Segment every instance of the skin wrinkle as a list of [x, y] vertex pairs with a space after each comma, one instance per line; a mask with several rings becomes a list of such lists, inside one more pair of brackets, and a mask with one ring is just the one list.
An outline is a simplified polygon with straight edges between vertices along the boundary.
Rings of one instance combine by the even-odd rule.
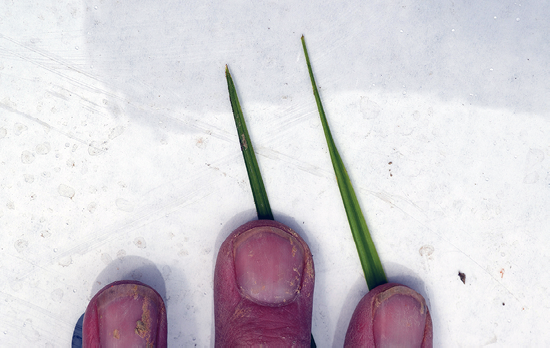
[[232, 319], [241, 318], [243, 318], [249, 315], [250, 313], [250, 308], [240, 308], [239, 305], [235, 310]]
[[[268, 317], [260, 317], [259, 321], [268, 326], [260, 330], [256, 326], [256, 322], [251, 322], [241, 323], [237, 326], [235, 328], [241, 336], [238, 347], [243, 347], [250, 346], [257, 347], [258, 340], [262, 343], [259, 347], [268, 347], [269, 344], [278, 344], [280, 339], [288, 338], [293, 336], [293, 329], [289, 327], [283, 322], [276, 322]], [[278, 334], [275, 336], [270, 336], [270, 334]], [[264, 323], [261, 319], [265, 319]], [[282, 336], [281, 334], [286, 334]]]
[[[236, 308], [231, 320], [242, 319], [244, 322], [237, 324], [235, 328], [242, 336], [239, 340], [239, 347], [253, 346], [254, 347], [267, 347], [271, 344], [278, 344], [280, 339], [283, 339], [294, 336], [294, 330], [287, 326], [285, 322], [277, 322], [269, 317], [267, 311], [266, 315], [259, 315], [255, 320], [252, 316], [250, 307], [243, 307], [242, 302]], [[257, 329], [256, 324], [259, 322], [267, 326], [261, 330]], [[278, 335], [273, 337], [266, 335], [266, 330], [268, 335], [270, 331]], [[286, 334], [286, 336], [280, 336], [281, 333]], [[258, 340], [262, 344], [258, 345]], [[265, 319], [264, 323], [261, 319]]]

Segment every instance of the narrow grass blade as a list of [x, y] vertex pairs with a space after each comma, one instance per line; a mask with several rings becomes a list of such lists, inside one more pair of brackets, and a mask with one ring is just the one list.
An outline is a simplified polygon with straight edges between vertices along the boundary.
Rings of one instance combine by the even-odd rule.
[[387, 283], [387, 280], [370, 234], [347, 172], [332, 137], [316, 85], [313, 74], [304, 38], [302, 35], [302, 44], [314, 93], [330, 155], [350, 227], [357, 249], [368, 287], [372, 289], [381, 284]]
[[227, 66], [226, 64], [226, 76], [231, 104], [237, 129], [239, 139], [250, 183], [257, 212], [258, 219], [263, 219], [272, 220], [274, 219], [272, 214], [267, 195], [253, 148], [247, 129], [235, 87]]

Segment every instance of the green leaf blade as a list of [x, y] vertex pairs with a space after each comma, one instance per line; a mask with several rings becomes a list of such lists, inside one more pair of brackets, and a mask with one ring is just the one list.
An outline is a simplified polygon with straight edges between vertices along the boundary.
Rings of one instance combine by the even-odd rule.
[[241, 147], [255, 204], [258, 217], [259, 220], [274, 220], [261, 174], [250, 138], [248, 132], [240, 104], [238, 99], [237, 92], [227, 65], [225, 72], [228, 85], [229, 94], [235, 122]]
[[354, 190], [342, 160], [338, 152], [330, 131], [330, 130], [322, 104], [314, 78], [305, 42], [304, 36], [301, 37], [302, 43], [313, 91], [319, 112], [332, 163], [335, 173], [348, 220], [356, 246], [368, 287], [372, 289], [381, 284], [388, 283], [383, 268], [369, 231]]

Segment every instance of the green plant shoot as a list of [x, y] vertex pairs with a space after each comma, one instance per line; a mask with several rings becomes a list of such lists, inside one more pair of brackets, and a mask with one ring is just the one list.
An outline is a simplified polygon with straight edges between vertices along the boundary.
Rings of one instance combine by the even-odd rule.
[[313, 74], [305, 42], [304, 35], [301, 38], [304, 52], [314, 94], [321, 120], [331, 159], [349, 223], [364, 273], [367, 284], [371, 290], [377, 286], [388, 282], [387, 281], [382, 265], [371, 237], [365, 220], [350, 180], [342, 160], [338, 152], [330, 131]]

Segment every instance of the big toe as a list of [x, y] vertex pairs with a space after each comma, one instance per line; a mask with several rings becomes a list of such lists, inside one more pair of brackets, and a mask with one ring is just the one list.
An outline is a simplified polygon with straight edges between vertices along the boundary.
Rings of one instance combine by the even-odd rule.
[[310, 345], [312, 303], [314, 279], [313, 261], [308, 246], [298, 234], [283, 224], [270, 220], [251, 221], [240, 227], [231, 234], [222, 245], [218, 254], [214, 280], [215, 316], [215, 346], [220, 347], [304, 347]]
[[431, 347], [433, 340], [433, 329], [430, 314], [424, 299], [420, 294], [408, 287], [393, 283], [388, 283], [372, 289], [359, 303], [351, 319], [345, 340], [344, 347]]
[[83, 324], [83, 347], [116, 347], [120, 348], [135, 347], [167, 347], [167, 320], [165, 306], [161, 296], [151, 287], [136, 281], [118, 281], [108, 285], [97, 293], [90, 302], [85, 313]]

